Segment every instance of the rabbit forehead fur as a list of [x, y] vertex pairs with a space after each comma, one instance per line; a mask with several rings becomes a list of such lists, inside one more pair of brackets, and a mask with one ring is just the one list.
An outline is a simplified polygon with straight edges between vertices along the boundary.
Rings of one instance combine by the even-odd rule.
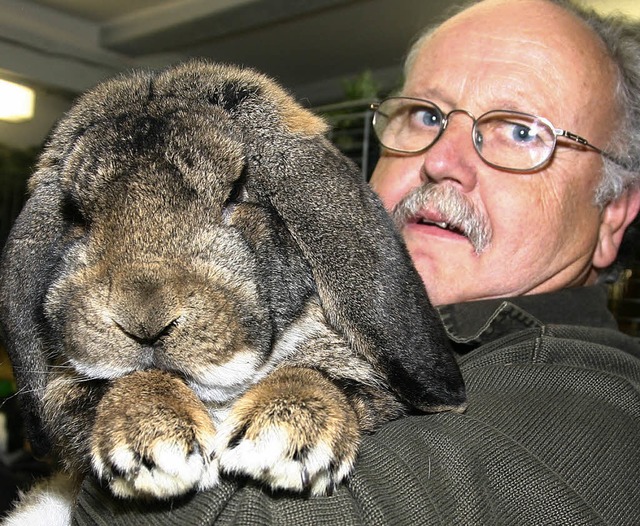
[[[60, 160], [60, 154], [67, 151], [90, 128], [106, 121], [126, 121], [133, 111], [139, 118], [141, 110], [147, 112], [150, 120], [159, 114], [166, 117], [184, 112], [183, 117], [194, 120], [204, 116], [204, 120], [216, 121], [216, 128], [222, 127], [222, 112], [216, 112], [216, 106], [223, 108], [227, 113], [233, 115], [241, 105], [255, 112], [255, 127], [277, 127], [289, 133], [306, 136], [314, 136], [324, 133], [328, 128], [324, 120], [305, 110], [279, 86], [267, 77], [251, 69], [197, 60], [193, 60], [158, 72], [136, 71], [101, 84], [81, 97], [52, 134], [48, 150], [43, 154], [42, 165], [57, 164]], [[47, 178], [50, 172], [40, 171], [30, 181], [32, 188]], [[188, 143], [193, 137], [188, 135], [180, 138]]]
[[[244, 186], [245, 155], [242, 129], [234, 123], [234, 112], [242, 112], [244, 104], [264, 120], [256, 126], [282, 126], [285, 133], [313, 135], [324, 130], [324, 123], [289, 100], [279, 87], [254, 72], [231, 67], [193, 62], [161, 73], [135, 75], [110, 81], [83, 97], [58, 127], [31, 182], [33, 193], [57, 188], [59, 213], [64, 219], [65, 248], [45, 297], [45, 315], [54, 333], [52, 353], [89, 378], [115, 378], [132, 371], [152, 367], [181, 372], [204, 397], [221, 398], [249, 380], [269, 362], [273, 341], [301, 310], [312, 289], [310, 274], [286, 231], [278, 232], [280, 226], [268, 209], [253, 201]], [[278, 281], [290, 292], [277, 291], [277, 280], [264, 271], [266, 263], [274, 274], [281, 259], [298, 262], [297, 269]]]

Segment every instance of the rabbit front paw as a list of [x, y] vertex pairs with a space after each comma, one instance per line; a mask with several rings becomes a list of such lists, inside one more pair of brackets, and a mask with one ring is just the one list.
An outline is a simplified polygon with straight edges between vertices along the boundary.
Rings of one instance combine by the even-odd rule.
[[215, 443], [221, 470], [228, 473], [248, 476], [272, 488], [296, 491], [308, 491], [315, 496], [330, 493], [351, 471], [358, 449], [360, 434], [356, 415], [344, 394], [328, 379], [316, 370], [294, 367], [284, 367], [275, 371], [247, 392], [233, 407], [218, 429]]
[[94, 469], [99, 478], [106, 481], [114, 495], [122, 497], [148, 497], [164, 499], [181, 495], [193, 489], [205, 489], [215, 486], [219, 480], [217, 460], [212, 458], [215, 429], [205, 406], [181, 380], [167, 373], [159, 371], [138, 371], [114, 381], [98, 405], [92, 437], [91, 461]]

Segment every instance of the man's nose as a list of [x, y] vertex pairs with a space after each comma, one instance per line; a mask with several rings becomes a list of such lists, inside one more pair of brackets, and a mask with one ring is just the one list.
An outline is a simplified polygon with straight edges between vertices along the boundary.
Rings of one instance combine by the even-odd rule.
[[457, 186], [463, 191], [467, 192], [473, 189], [477, 182], [477, 168], [483, 163], [473, 145], [472, 136], [473, 116], [465, 110], [454, 110], [447, 115], [447, 124], [439, 138], [423, 155], [423, 178], [432, 182], [445, 182]]

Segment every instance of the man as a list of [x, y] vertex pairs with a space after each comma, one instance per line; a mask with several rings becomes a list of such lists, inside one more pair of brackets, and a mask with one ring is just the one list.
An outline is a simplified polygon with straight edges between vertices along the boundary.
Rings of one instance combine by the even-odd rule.
[[[427, 149], [426, 139], [438, 123], [413, 123], [411, 145], [424, 150], [411, 156], [385, 149], [371, 183], [390, 210], [411, 191], [430, 192], [430, 197], [417, 196], [419, 205], [407, 215], [402, 234], [435, 305], [497, 297], [518, 296], [595, 283], [599, 273], [614, 262], [624, 231], [640, 207], [640, 192], [626, 189], [599, 201], [594, 191], [601, 184], [602, 156], [595, 150], [582, 147], [578, 143], [559, 136], [556, 149], [546, 148], [553, 159], [539, 167], [527, 157], [512, 170], [489, 165], [474, 148], [471, 129], [474, 119], [467, 111], [478, 117], [491, 110], [516, 110], [546, 117], [557, 126], [587, 138], [589, 142], [606, 150], [620, 144], [613, 141], [626, 115], [615, 97], [619, 75], [603, 43], [595, 38], [592, 30], [559, 7], [540, 3], [506, 2], [499, 7], [502, 16], [496, 17], [493, 3], [482, 4], [450, 20], [413, 51], [402, 96], [432, 100], [445, 114], [456, 108], [467, 110], [451, 114], [445, 132]], [[437, 227], [437, 223], [449, 223], [455, 197], [470, 205], [469, 215], [478, 217], [476, 229], [488, 229], [484, 247], [477, 247], [465, 232]], [[514, 148], [535, 150], [543, 140], [537, 123], [538, 137], [518, 138], [498, 136], [496, 142], [510, 140]], [[535, 125], [518, 119], [519, 126], [497, 128], [497, 116], [482, 129], [495, 135], [513, 133]], [[503, 166], [513, 154], [505, 144], [492, 162]], [[384, 132], [392, 146], [405, 138], [393, 137], [394, 122]], [[525, 23], [514, 23], [524, 8], [529, 15]], [[484, 137], [483, 151], [491, 148]], [[622, 158], [626, 152], [610, 151]], [[424, 117], [424, 110], [411, 118]], [[513, 115], [506, 122], [515, 123]]]
[[640, 91], [628, 61], [640, 56], [640, 32], [613, 25], [601, 34], [616, 34], [607, 45], [569, 6], [547, 0], [486, 0], [459, 13], [419, 41], [410, 54], [402, 98], [380, 103], [375, 126], [385, 148], [372, 182], [386, 206], [396, 214], [411, 255], [457, 349], [469, 396], [469, 407], [465, 415], [447, 413], [395, 421], [364, 441], [353, 478], [331, 497], [311, 499], [282, 495], [275, 498], [255, 487], [227, 481], [214, 491], [163, 507], [105, 502], [97, 488], [86, 485], [76, 519], [78, 523], [259, 524], [518, 524], [640, 524], [640, 350], [636, 342], [616, 331], [614, 320], [604, 307], [606, 295], [596, 284], [615, 262], [625, 231], [640, 209], [636, 114]]

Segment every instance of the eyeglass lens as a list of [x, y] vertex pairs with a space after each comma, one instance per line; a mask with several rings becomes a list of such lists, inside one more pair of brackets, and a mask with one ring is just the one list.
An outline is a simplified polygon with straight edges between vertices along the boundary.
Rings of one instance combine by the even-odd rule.
[[[545, 163], [551, 155], [555, 147], [555, 136], [553, 128], [543, 119], [530, 115], [517, 112], [499, 110], [486, 113], [474, 122], [472, 133], [473, 143], [479, 155], [488, 163], [505, 169], [522, 170], [530, 170]], [[415, 153], [427, 149], [438, 139], [446, 124], [446, 117], [437, 106], [420, 101], [402, 98], [392, 98], [384, 101], [377, 110], [374, 121], [374, 128], [382, 145], [392, 150], [410, 153]]]

